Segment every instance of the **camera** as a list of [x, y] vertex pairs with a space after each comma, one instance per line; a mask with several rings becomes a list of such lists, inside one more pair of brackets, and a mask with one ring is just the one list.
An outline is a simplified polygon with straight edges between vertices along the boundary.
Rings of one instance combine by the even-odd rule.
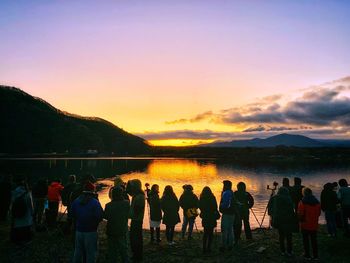
[[278, 185], [278, 182], [274, 181], [273, 184], [273, 188], [270, 188], [269, 184], [268, 186], [267, 184], [267, 190], [276, 190]]

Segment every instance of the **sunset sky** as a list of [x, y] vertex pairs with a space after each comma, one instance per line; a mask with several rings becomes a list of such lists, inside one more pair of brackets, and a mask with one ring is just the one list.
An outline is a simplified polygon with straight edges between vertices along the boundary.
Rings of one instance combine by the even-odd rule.
[[0, 5], [0, 84], [18, 87], [31, 94], [42, 98], [61, 110], [86, 116], [99, 116], [128, 131], [159, 145], [186, 145], [217, 140], [229, 140], [243, 138], [263, 137], [284, 132], [303, 134], [315, 138], [350, 138], [350, 5], [350, 1], [207, 1], [203, 0], [193, 1], [151, 1], [96, 1], [13, 1], [1, 0]]

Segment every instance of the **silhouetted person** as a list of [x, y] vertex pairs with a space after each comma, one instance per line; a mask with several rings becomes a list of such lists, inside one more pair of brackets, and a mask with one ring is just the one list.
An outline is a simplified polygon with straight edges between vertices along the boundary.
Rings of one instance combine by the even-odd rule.
[[145, 195], [142, 189], [141, 181], [137, 179], [129, 180], [127, 187], [127, 191], [132, 197], [130, 215], [131, 220], [130, 231], [130, 244], [133, 256], [132, 260], [135, 262], [141, 261], [143, 256], [143, 241], [142, 228], [145, 206]]
[[188, 225], [188, 239], [189, 241], [192, 237], [193, 228], [195, 220], [198, 215], [197, 213], [198, 205], [198, 198], [193, 192], [193, 187], [190, 185], [184, 185], [183, 188], [184, 190], [182, 195], [181, 195], [179, 200], [180, 206], [183, 210], [183, 215], [182, 234], [182, 238], [184, 238]]
[[[292, 233], [295, 226], [295, 222], [294, 221], [295, 217], [294, 210], [294, 206], [288, 190], [286, 187], [280, 187], [277, 194], [274, 197], [272, 205], [272, 226], [278, 229], [279, 237], [280, 248], [282, 255], [292, 256]], [[287, 250], [285, 246], [285, 242], [287, 246]]]
[[252, 235], [249, 220], [249, 209], [253, 207], [254, 203], [254, 199], [250, 193], [246, 191], [246, 186], [244, 182], [239, 182], [237, 185], [237, 191], [234, 192], [234, 196], [237, 204], [237, 208], [238, 212], [236, 217], [235, 220], [235, 238], [237, 242], [240, 238], [242, 229], [242, 221], [243, 221], [245, 233], [247, 239], [252, 239]]
[[34, 224], [38, 226], [42, 225], [42, 219], [44, 214], [45, 206], [46, 201], [47, 203], [48, 189], [48, 184], [46, 179], [39, 179], [35, 184], [33, 187], [32, 191], [34, 210]]
[[223, 183], [223, 189], [220, 202], [219, 209], [222, 214], [221, 223], [222, 245], [220, 249], [222, 252], [226, 249], [231, 250], [233, 246], [234, 234], [234, 220], [237, 210], [234, 197], [234, 194], [232, 190], [232, 182], [226, 179]]
[[6, 221], [7, 219], [8, 214], [11, 202], [11, 200], [12, 180], [11, 175], [3, 175], [1, 180], [0, 183], [0, 221]]
[[336, 235], [336, 227], [337, 229], [336, 220], [336, 216], [338, 200], [336, 192], [333, 189], [333, 184], [331, 183], [326, 183], [321, 193], [321, 208], [324, 212], [327, 225], [327, 230], [329, 235], [335, 237]]
[[109, 262], [118, 262], [118, 253], [121, 259], [121, 262], [125, 263], [129, 262], [127, 247], [127, 241], [128, 221], [130, 209], [129, 201], [124, 199], [124, 190], [118, 186], [114, 187], [111, 193], [112, 197], [112, 201], [106, 204], [104, 213], [104, 217], [107, 221], [106, 232], [108, 239], [108, 256]]
[[160, 224], [162, 219], [162, 215], [161, 206], [159, 195], [159, 185], [155, 184], [153, 185], [152, 185], [151, 189], [148, 194], [148, 199], [150, 210], [150, 228], [151, 240], [152, 244], [155, 241], [154, 232], [156, 232], [156, 239], [157, 243], [161, 243], [160, 234]]
[[48, 215], [47, 222], [49, 226], [55, 226], [56, 224], [59, 208], [59, 204], [61, 200], [61, 193], [64, 188], [62, 185], [60, 180], [56, 179], [48, 186], [48, 207], [49, 211]]
[[340, 182], [339, 183], [338, 198], [340, 202], [342, 211], [343, 220], [344, 234], [349, 237], [350, 236], [349, 225], [348, 221], [350, 217], [350, 188], [348, 187], [348, 183], [345, 178], [338, 181]]
[[299, 202], [300, 202], [303, 197], [303, 190], [304, 186], [301, 184], [302, 182], [301, 178], [297, 177], [295, 177], [294, 180], [294, 185], [291, 189], [291, 196], [294, 204], [294, 208], [297, 213], [297, 211]]
[[121, 176], [116, 176], [114, 180], [114, 186], [110, 188], [109, 192], [109, 196], [111, 200], [112, 198], [112, 190], [116, 187], [120, 187], [123, 191], [123, 195], [124, 199], [129, 201], [130, 203], [130, 199], [126, 191], [126, 183], [119, 177]]
[[73, 262], [75, 263], [82, 262], [83, 257], [86, 261], [86, 263], [91, 263], [96, 262], [97, 252], [97, 241], [98, 239], [97, 228], [103, 217], [103, 210], [100, 203], [96, 198], [95, 192], [88, 191], [87, 188], [72, 204], [72, 216], [75, 223], [75, 227], [76, 231], [75, 236], [75, 248]]
[[289, 178], [286, 178], [286, 177], [282, 179], [282, 186], [286, 188], [287, 189], [288, 189], [290, 195], [292, 195], [292, 186], [291, 188]]
[[163, 212], [163, 222], [166, 226], [166, 235], [167, 241], [169, 245], [173, 245], [175, 241], [173, 241], [175, 225], [179, 223], [180, 221], [179, 212], [178, 214], [179, 208], [179, 202], [177, 197], [173, 190], [172, 186], [168, 185], [167, 185], [164, 190], [161, 200], [161, 208]]
[[217, 221], [220, 217], [220, 215], [218, 211], [218, 208], [216, 199], [211, 190], [207, 185], [206, 187], [204, 187], [201, 193], [199, 201], [199, 205], [200, 211], [201, 211], [200, 216], [202, 219], [202, 225], [204, 229], [203, 242], [203, 253], [210, 253], [211, 251], [211, 246], [213, 238], [214, 233], [214, 229], [217, 225]]
[[74, 175], [70, 175], [69, 178], [68, 183], [64, 188], [62, 191], [61, 198], [62, 196], [62, 204], [67, 207], [67, 229], [70, 229], [72, 222], [72, 216], [71, 207], [74, 200], [75, 200], [77, 196], [75, 196], [76, 192], [80, 190], [81, 186], [76, 181], [76, 176]]
[[19, 245], [24, 244], [28, 242], [32, 239], [33, 213], [33, 205], [31, 193], [29, 191], [26, 183], [24, 177], [20, 176], [16, 179], [16, 187], [12, 193], [12, 211], [11, 209], [12, 214], [11, 219], [12, 217], [11, 228], [11, 241]]
[[318, 260], [317, 232], [318, 226], [318, 221], [321, 211], [321, 207], [319, 202], [313, 194], [311, 188], [304, 188], [303, 193], [303, 197], [298, 206], [298, 214], [300, 221], [300, 225], [303, 239], [304, 251], [304, 255], [305, 259], [310, 259], [310, 251], [309, 244], [311, 240], [311, 245], [313, 253], [313, 259]]

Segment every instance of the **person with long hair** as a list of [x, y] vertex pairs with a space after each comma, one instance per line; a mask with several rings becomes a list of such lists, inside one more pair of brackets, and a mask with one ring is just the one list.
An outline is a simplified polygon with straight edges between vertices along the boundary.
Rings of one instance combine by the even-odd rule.
[[159, 243], [161, 242], [160, 235], [160, 225], [162, 217], [161, 204], [160, 205], [159, 190], [159, 185], [155, 184], [153, 185], [152, 185], [151, 189], [148, 195], [148, 201], [150, 208], [150, 226], [151, 242], [153, 243], [155, 240], [154, 235], [155, 230], [156, 232], [156, 242]]
[[161, 208], [163, 212], [163, 222], [166, 226], [166, 236], [168, 244], [171, 245], [175, 244], [173, 240], [174, 234], [175, 225], [179, 223], [180, 221], [179, 212], [178, 214], [179, 208], [179, 202], [177, 197], [173, 190], [172, 186], [168, 185], [167, 185], [164, 190], [161, 200]]
[[201, 212], [200, 216], [202, 219], [202, 225], [204, 229], [203, 242], [203, 253], [211, 253], [211, 246], [213, 238], [214, 233], [214, 229], [217, 224], [217, 220], [221, 217], [218, 211], [218, 207], [216, 199], [210, 188], [207, 186], [203, 188], [203, 189], [200, 195], [199, 204], [199, 208]]

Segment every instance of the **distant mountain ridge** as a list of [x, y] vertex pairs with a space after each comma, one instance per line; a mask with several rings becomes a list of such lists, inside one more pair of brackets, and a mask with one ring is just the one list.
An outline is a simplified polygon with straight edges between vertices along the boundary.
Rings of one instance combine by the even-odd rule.
[[237, 147], [235, 148], [250, 147], [256, 148], [271, 147], [283, 146], [294, 147], [310, 148], [319, 147], [350, 147], [350, 141], [342, 140], [320, 140], [312, 139], [308, 137], [302, 135], [286, 134], [284, 133], [263, 139], [257, 138], [246, 140], [235, 140], [228, 142], [214, 142], [209, 144], [201, 145], [207, 147]]
[[0, 153], [8, 153], [13, 154], [24, 153], [49, 153], [53, 152], [62, 153], [83, 153], [92, 150], [102, 153], [114, 153], [120, 155], [144, 153], [148, 151], [150, 147], [145, 140], [129, 133], [123, 130], [111, 123], [103, 119], [94, 117], [85, 117], [61, 111], [42, 99], [34, 97], [17, 88], [0, 85], [0, 121], [1, 125], [0, 136]]

